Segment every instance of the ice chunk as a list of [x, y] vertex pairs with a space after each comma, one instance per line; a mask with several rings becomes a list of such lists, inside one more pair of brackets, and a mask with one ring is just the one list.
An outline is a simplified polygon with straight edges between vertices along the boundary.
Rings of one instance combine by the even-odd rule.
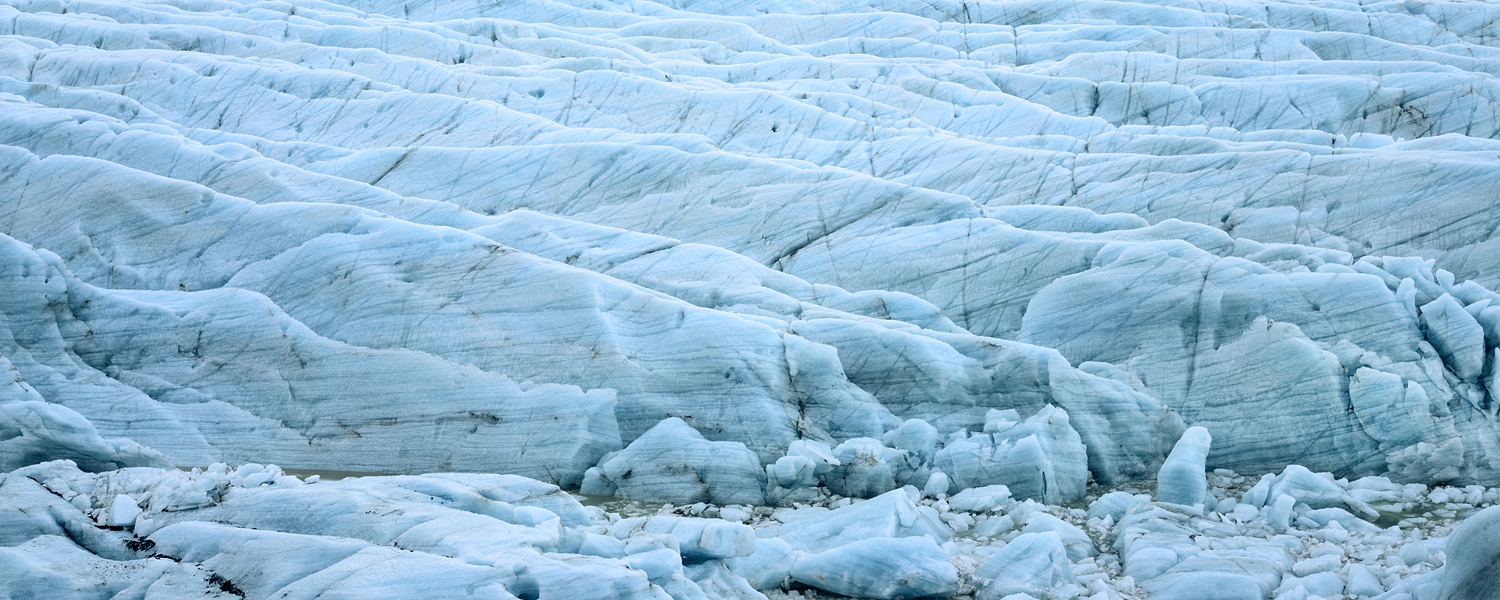
[[773, 464], [766, 467], [767, 485], [767, 501], [774, 505], [788, 505], [795, 502], [807, 502], [817, 498], [819, 494], [818, 489], [819, 479], [816, 475], [816, 465], [809, 457], [788, 455], [780, 458]]
[[1023, 533], [993, 555], [974, 572], [975, 577], [989, 580], [976, 597], [982, 600], [997, 600], [1012, 594], [1028, 594], [1038, 597], [1049, 597], [1056, 587], [1076, 582], [1063, 541], [1055, 532]]
[[1101, 518], [1105, 516], [1111, 516], [1117, 522], [1134, 505], [1150, 502], [1149, 496], [1143, 495], [1135, 495], [1122, 491], [1116, 491], [1105, 494], [1090, 504], [1086, 514], [1090, 518]]
[[838, 461], [823, 478], [828, 488], [833, 493], [851, 497], [870, 498], [884, 493], [898, 487], [897, 480], [905, 463], [906, 452], [885, 447], [881, 441], [873, 438], [856, 438], [845, 441], [832, 450]]
[[1240, 574], [1217, 571], [1199, 571], [1195, 572], [1173, 573], [1156, 580], [1146, 587], [1150, 592], [1149, 597], [1153, 600], [1265, 600], [1267, 594], [1255, 578]]
[[946, 552], [932, 540], [924, 537], [876, 538], [862, 540], [818, 553], [797, 558], [791, 570], [791, 577], [798, 582], [827, 591], [851, 597], [885, 599], [951, 596], [958, 588], [958, 575]]
[[778, 536], [797, 550], [815, 553], [865, 539], [925, 536], [939, 543], [947, 541], [952, 535], [951, 529], [940, 521], [936, 512], [929, 507], [918, 507], [905, 491], [895, 490], [877, 497], [822, 514], [814, 519], [800, 520], [783, 526], [759, 530], [757, 536]]
[[1050, 504], [1062, 504], [1082, 497], [1088, 474], [1086, 452], [1077, 432], [1069, 425], [1068, 416], [1064, 410], [1049, 405], [1023, 423], [992, 434], [974, 434], [966, 438], [953, 440], [937, 453], [936, 466], [951, 477], [960, 489], [997, 484], [1005, 484], [1016, 497], [1038, 499]]
[[683, 566], [684, 576], [698, 586], [707, 598], [722, 600], [766, 600], [765, 596], [754, 589], [746, 579], [736, 574], [725, 565], [724, 561], [715, 560]]
[[622, 540], [638, 533], [669, 534], [677, 539], [679, 552], [685, 560], [695, 562], [709, 560], [749, 556], [756, 550], [756, 537], [749, 526], [729, 522], [722, 520], [658, 515], [621, 520], [610, 528], [611, 533]]
[[678, 417], [661, 421], [623, 450], [606, 456], [599, 466], [598, 477], [584, 492], [592, 494], [610, 493], [629, 499], [686, 504], [705, 501], [720, 504], [763, 504], [765, 473], [755, 454], [738, 442], [711, 442]]
[[792, 566], [798, 554], [786, 541], [773, 537], [757, 539], [754, 553], [748, 556], [728, 559], [724, 562], [733, 572], [747, 580], [752, 587], [758, 590], [778, 589], [789, 578]]
[[1157, 501], [1185, 505], [1191, 505], [1203, 503], [1207, 494], [1207, 481], [1205, 465], [1212, 439], [1207, 430], [1201, 427], [1189, 427], [1178, 441], [1159, 471], [1157, 483]]
[[950, 480], [947, 475], [940, 471], [934, 471], [930, 475], [922, 490], [924, 496], [935, 498], [939, 496], [946, 495], [951, 485]]
[[1049, 532], [1057, 534], [1065, 546], [1069, 560], [1077, 561], [1092, 556], [1096, 556], [1098, 552], [1089, 536], [1079, 528], [1056, 517], [1045, 513], [1035, 513], [1028, 518], [1026, 523], [1022, 530], [1023, 534]]
[[972, 487], [959, 492], [946, 500], [952, 509], [971, 512], [983, 512], [998, 509], [1011, 499], [1011, 493], [1006, 485], [990, 485], [979, 487]]
[[1445, 293], [1421, 307], [1421, 319], [1429, 339], [1442, 356], [1449, 368], [1461, 379], [1473, 381], [1477, 379], [1482, 372], [1485, 360], [1485, 331], [1467, 310], [1449, 294]]
[[1486, 600], [1500, 597], [1500, 507], [1489, 507], [1465, 519], [1448, 538], [1444, 552], [1448, 558], [1444, 568], [1441, 599], [1446, 600]]
[[[45, 402], [17, 379], [4, 387], [29, 393], [22, 396], [35, 398], [14, 402], [0, 403], [0, 472], [13, 470], [24, 466], [52, 460], [74, 460], [83, 470], [100, 471], [123, 467], [149, 466], [170, 468], [171, 464], [161, 453], [125, 439], [104, 439], [87, 419], [68, 407]], [[11, 362], [0, 356], [0, 374], [4, 374]]]
[[938, 437], [938, 429], [921, 419], [907, 419], [897, 428], [885, 433], [881, 438], [884, 445], [897, 449], [906, 451], [915, 461], [919, 465], [929, 462], [937, 449]]
[[1348, 571], [1348, 578], [1345, 592], [1349, 595], [1360, 597], [1373, 597], [1378, 596], [1386, 591], [1385, 586], [1372, 570], [1364, 564], [1349, 564]]
[[138, 516], [143, 512], [136, 501], [129, 496], [122, 494], [116, 496], [111, 504], [108, 514], [108, 524], [117, 527], [134, 527]]

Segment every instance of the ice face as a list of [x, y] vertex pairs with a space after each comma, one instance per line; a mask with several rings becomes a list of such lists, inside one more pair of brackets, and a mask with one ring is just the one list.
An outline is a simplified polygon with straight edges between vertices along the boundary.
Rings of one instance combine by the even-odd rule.
[[[638, 2], [0, 0], [0, 433], [4, 552], [5, 596], [77, 588], [79, 566], [132, 573], [79, 593], [127, 597], [151, 588], [220, 595], [741, 598], [796, 580], [830, 592], [874, 596], [997, 594], [971, 577], [989, 545], [1058, 534], [1068, 554], [1032, 597], [1109, 597], [1124, 571], [1138, 576], [1116, 594], [1187, 597], [1201, 589], [1290, 598], [1435, 594], [1444, 553], [1432, 521], [1465, 517], [1500, 479], [1500, 233], [1496, 37], [1500, 8], [1485, 3], [1199, 3], [775, 0]], [[675, 506], [651, 523], [602, 518], [549, 485]], [[279, 466], [383, 473], [470, 472], [295, 488]], [[428, 591], [381, 579], [384, 564], [449, 574]], [[1411, 510], [1401, 542], [1381, 545], [1371, 520]], [[1278, 534], [1355, 548], [1337, 559], [1275, 541]], [[1269, 477], [1233, 490], [1211, 484], [1215, 468]], [[131, 550], [147, 541], [202, 562], [190, 566]], [[1057, 505], [1090, 500], [1090, 480], [1108, 490], [1078, 516]], [[180, 480], [163, 468], [237, 464]], [[86, 474], [25, 470], [61, 458]], [[714, 511], [758, 532], [694, 521]], [[264, 548], [289, 548], [310, 558], [297, 566]]]

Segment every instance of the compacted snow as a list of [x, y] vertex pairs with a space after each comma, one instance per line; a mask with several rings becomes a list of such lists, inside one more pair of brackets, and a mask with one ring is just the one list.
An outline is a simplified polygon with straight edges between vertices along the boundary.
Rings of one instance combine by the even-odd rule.
[[[992, 0], [344, 0], [0, 0], [0, 598], [517, 598], [525, 600], [965, 597], [979, 600], [1262, 599], [1494, 600], [1499, 591], [1500, 413], [1500, 26], [1500, 5], [1464, 2]], [[373, 474], [336, 480], [287, 475], [315, 471]]]

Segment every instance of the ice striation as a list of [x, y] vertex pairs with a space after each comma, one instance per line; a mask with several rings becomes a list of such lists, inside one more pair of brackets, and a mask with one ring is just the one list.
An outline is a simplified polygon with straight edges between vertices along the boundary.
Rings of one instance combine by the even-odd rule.
[[[1493, 595], [1493, 508], [1500, 483], [1500, 158], [1500, 6], [1473, 2], [852, 1], [0, 0], [0, 596], [21, 598], [338, 597], [785, 599], [839, 595], [865, 598], [1443, 600]], [[344, 479], [291, 476], [301, 469], [367, 474]]]

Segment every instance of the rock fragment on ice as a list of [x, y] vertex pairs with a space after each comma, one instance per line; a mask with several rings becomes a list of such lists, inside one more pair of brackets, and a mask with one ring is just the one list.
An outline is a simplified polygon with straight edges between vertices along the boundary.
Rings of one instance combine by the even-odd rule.
[[1158, 473], [1157, 484], [1157, 501], [1185, 505], [1191, 505], [1203, 503], [1207, 494], [1207, 480], [1205, 463], [1208, 455], [1212, 439], [1207, 430], [1201, 427], [1189, 427], [1177, 442]]
[[1086, 451], [1078, 434], [1069, 424], [1068, 414], [1063, 410], [1049, 405], [1023, 422], [992, 433], [971, 434], [967, 436], [955, 435], [936, 457], [936, 466], [951, 477], [960, 489], [1003, 483], [1017, 498], [1034, 498], [1049, 504], [1063, 504], [1082, 497], [1088, 474]]
[[958, 575], [946, 552], [931, 539], [924, 537], [874, 538], [862, 540], [817, 553], [798, 557], [789, 572], [795, 581], [827, 591], [846, 596], [887, 600], [901, 598], [943, 597], [951, 595], [958, 590]]
[[627, 499], [684, 504], [707, 502], [718, 504], [764, 504], [763, 492], [765, 473], [756, 455], [739, 442], [712, 442], [681, 419], [673, 417], [662, 421], [622, 450], [605, 456], [598, 467], [592, 468], [585, 475], [583, 493], [616, 496]]

